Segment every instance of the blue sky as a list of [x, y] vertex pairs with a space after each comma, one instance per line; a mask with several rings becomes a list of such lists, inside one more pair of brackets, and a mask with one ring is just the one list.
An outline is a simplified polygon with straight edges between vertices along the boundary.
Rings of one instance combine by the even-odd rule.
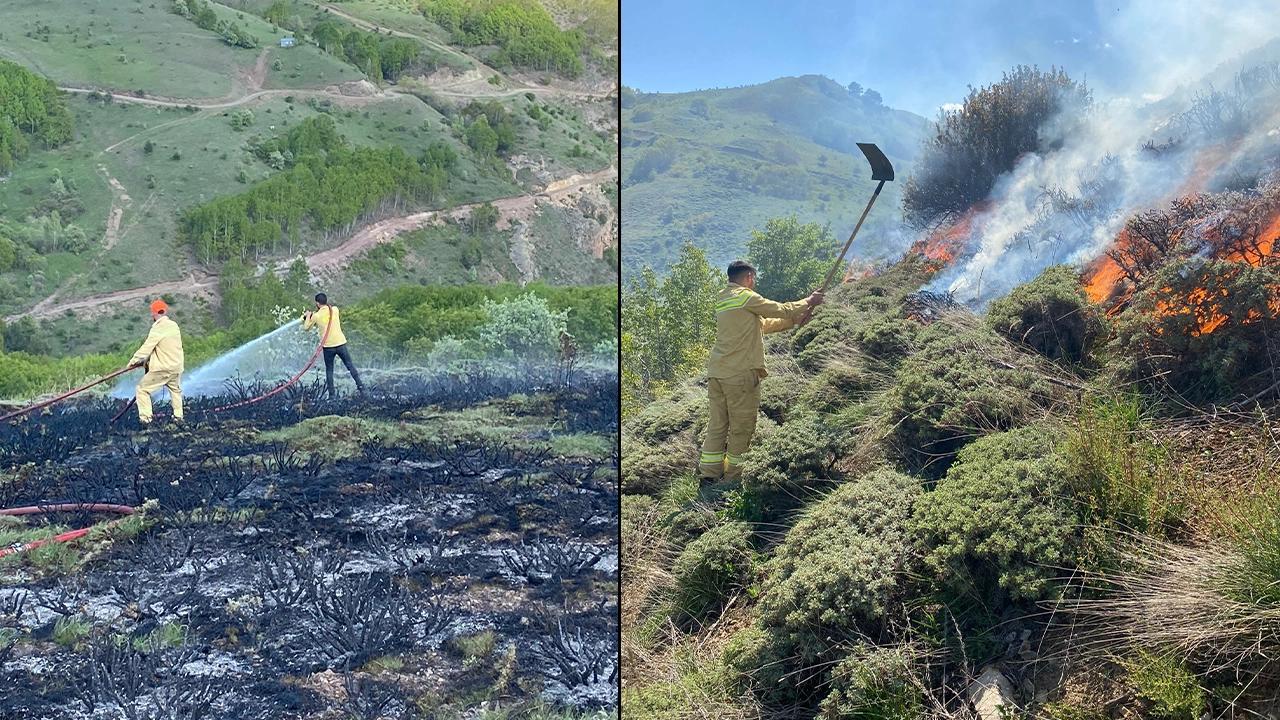
[[886, 104], [933, 118], [942, 104], [962, 101], [969, 85], [987, 85], [1016, 64], [1064, 67], [1073, 77], [1085, 78], [1099, 97], [1160, 94], [1182, 75], [1195, 78], [1238, 50], [1244, 33], [1251, 42], [1262, 26], [1274, 27], [1277, 17], [1259, 0], [1217, 3], [1194, 0], [976, 0], [934, 1], [798, 0], [789, 3], [758, 0], [622, 0], [622, 72], [624, 84], [645, 91], [672, 92], [753, 84], [788, 75], [821, 74], [846, 84], [852, 80], [880, 92]]

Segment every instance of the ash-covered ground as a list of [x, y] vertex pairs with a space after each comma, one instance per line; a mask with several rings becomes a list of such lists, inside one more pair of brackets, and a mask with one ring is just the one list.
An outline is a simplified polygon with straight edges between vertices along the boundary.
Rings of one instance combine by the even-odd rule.
[[185, 428], [162, 425], [140, 433], [132, 412], [111, 426], [121, 400], [100, 400], [60, 406], [52, 413], [0, 427], [0, 507], [69, 502], [111, 502], [146, 508], [129, 518], [79, 512], [0, 519], [6, 545], [97, 523], [97, 529], [77, 543], [52, 545], [0, 559], [0, 716], [7, 718], [181, 718], [186, 719], [506, 717], [525, 710], [558, 716], [617, 705], [617, 381], [614, 373], [577, 373], [567, 386], [548, 372], [400, 378], [386, 382], [368, 397], [322, 401], [318, 386], [294, 388], [262, 403], [214, 415], [208, 411], [258, 387], [189, 402]]

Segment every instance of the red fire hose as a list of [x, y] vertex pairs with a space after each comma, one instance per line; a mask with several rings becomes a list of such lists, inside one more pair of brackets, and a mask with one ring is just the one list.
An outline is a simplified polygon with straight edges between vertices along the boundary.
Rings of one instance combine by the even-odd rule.
[[[27, 506], [0, 510], [0, 516], [17, 516], [55, 512], [83, 511], [98, 512], [111, 512], [127, 516], [135, 513], [136, 509], [130, 506], [102, 503], [67, 503], [36, 506]], [[51, 538], [22, 543], [17, 543], [4, 547], [0, 547], [0, 557], [21, 553], [52, 543], [69, 542], [80, 538], [89, 533], [94, 527], [88, 527], [62, 533]], [[108, 525], [120, 522], [122, 518], [111, 522]]]
[[291, 378], [267, 393], [245, 400], [215, 408], [208, 412], [215, 413], [246, 406], [259, 402], [277, 394], [294, 384], [304, 376], [314, 365], [322, 352], [333, 322], [334, 314], [332, 306], [325, 306], [331, 308], [325, 329], [315, 350], [305, 366]]
[[[245, 406], [261, 401], [281, 392], [298, 381], [315, 363], [321, 354], [330, 331], [334, 315], [331, 308], [324, 332], [321, 337], [316, 349], [304, 367], [290, 379], [272, 390], [259, 396], [235, 403], [215, 408], [209, 412], [214, 413]], [[1, 423], [27, 414], [34, 411], [51, 405], [80, 393], [88, 389], [112, 379], [141, 366], [141, 364], [135, 364], [109, 374], [80, 387], [55, 397], [29, 406], [0, 417]], [[111, 420], [112, 424], [122, 416], [132, 404], [132, 400]]]
[[137, 365], [131, 365], [100, 378], [80, 387], [48, 400], [43, 401], [0, 417], [0, 422], [7, 421], [51, 405], [130, 371], [141, 366]]

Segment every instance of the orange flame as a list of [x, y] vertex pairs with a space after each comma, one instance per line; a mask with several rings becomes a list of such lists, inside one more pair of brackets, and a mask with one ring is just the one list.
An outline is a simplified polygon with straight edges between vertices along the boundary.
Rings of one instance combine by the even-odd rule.
[[990, 203], [985, 201], [976, 204], [953, 222], [939, 227], [912, 245], [910, 252], [920, 255], [940, 269], [951, 263], [965, 248], [969, 239], [975, 217], [986, 209]]

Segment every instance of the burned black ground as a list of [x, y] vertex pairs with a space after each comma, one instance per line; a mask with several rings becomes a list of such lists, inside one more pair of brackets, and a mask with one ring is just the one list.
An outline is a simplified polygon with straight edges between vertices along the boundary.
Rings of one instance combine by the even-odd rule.
[[[92, 533], [83, 543], [2, 561], [0, 592], [0, 707], [12, 718], [183, 718], [450, 717], [483, 707], [549, 703], [569, 708], [607, 707], [616, 704], [617, 560], [616, 377], [584, 374], [567, 387], [536, 373], [402, 379], [368, 397], [321, 401], [318, 386], [307, 386], [246, 408], [211, 415], [208, 410], [258, 388], [236, 388], [229, 396], [189, 402], [186, 425], [139, 431], [132, 416], [110, 426], [119, 402], [90, 401], [0, 428], [0, 507], [60, 502], [113, 502], [146, 507], [145, 517]], [[412, 426], [413, 412], [427, 406], [450, 412], [496, 403], [509, 415], [535, 415], [544, 431], [518, 433], [503, 443], [448, 437], [389, 446], [374, 434], [358, 438], [359, 452], [334, 461], [262, 439], [263, 434], [328, 414]], [[560, 433], [608, 437], [612, 452], [602, 456], [554, 455], [548, 439]], [[105, 518], [76, 513], [44, 516], [29, 523], [82, 527]]]

